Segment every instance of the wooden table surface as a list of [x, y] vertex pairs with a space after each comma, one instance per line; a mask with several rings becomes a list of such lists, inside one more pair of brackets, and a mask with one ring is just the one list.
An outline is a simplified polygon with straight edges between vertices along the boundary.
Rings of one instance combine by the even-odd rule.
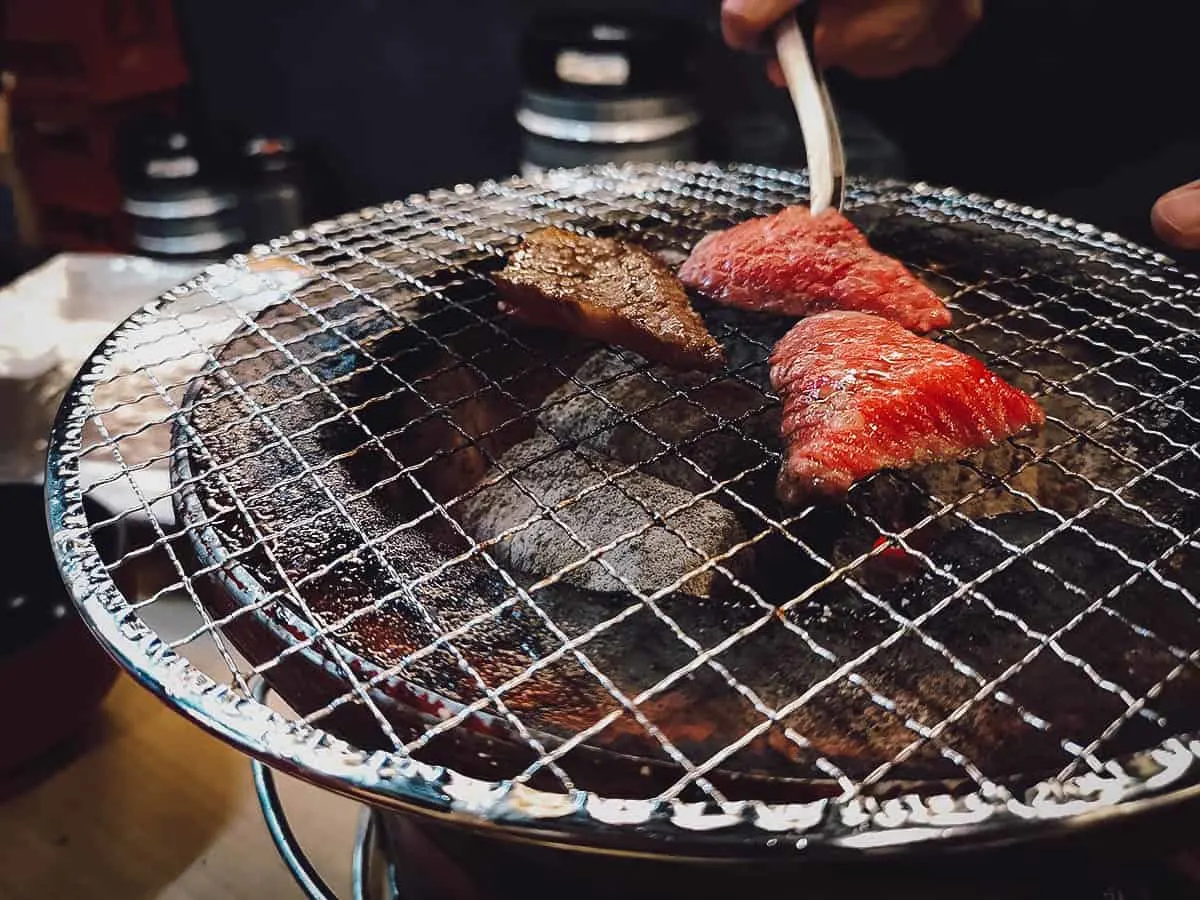
[[[162, 898], [166, 900], [259, 900], [302, 896], [272, 844], [259, 810], [246, 758], [205, 733], [122, 674], [78, 753], [38, 782], [0, 802], [0, 897], [4, 900], [78, 900]], [[352, 802], [285, 777], [276, 779], [293, 827], [323, 877], [341, 896], [348, 896], [351, 849], [360, 806]]]

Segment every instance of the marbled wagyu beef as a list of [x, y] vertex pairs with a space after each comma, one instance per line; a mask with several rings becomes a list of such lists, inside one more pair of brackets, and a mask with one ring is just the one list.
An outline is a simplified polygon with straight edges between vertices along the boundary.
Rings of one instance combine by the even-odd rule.
[[843, 495], [854, 482], [880, 470], [913, 467], [960, 458], [1022, 432], [1040, 430], [1046, 414], [1032, 398], [989, 371], [980, 361], [948, 346], [913, 334], [890, 320], [858, 312], [830, 311], [801, 320], [775, 346], [771, 355], [771, 384], [782, 400], [781, 432], [786, 451], [776, 487], [783, 502], [796, 503], [817, 495]]
[[680, 280], [719, 303], [734, 307], [798, 317], [830, 309], [857, 310], [888, 318], [915, 332], [924, 333], [950, 325], [952, 315], [938, 296], [897, 260], [873, 249], [859, 229], [839, 212], [830, 209], [813, 216], [806, 206], [791, 206], [769, 216], [755, 218], [702, 238], [680, 269]]

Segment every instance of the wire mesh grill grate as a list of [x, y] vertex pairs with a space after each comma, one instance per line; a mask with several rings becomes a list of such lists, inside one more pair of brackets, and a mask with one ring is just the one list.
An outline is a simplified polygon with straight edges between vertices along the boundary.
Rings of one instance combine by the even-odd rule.
[[[993, 817], [1011, 827], [1180, 785], [1193, 776], [1200, 691], [1199, 509], [1200, 353], [1195, 280], [1143, 250], [1051, 215], [923, 186], [857, 185], [849, 212], [880, 249], [898, 256], [945, 297], [956, 322], [942, 338], [1037, 397], [1049, 414], [1045, 430], [954, 464], [876, 476], [856, 486], [843, 507], [780, 508], [771, 488], [781, 458], [765, 357], [790, 322], [699, 305], [731, 363], [718, 375], [673, 374], [626, 352], [520, 327], [496, 312], [489, 275], [530, 226], [546, 224], [633, 240], [678, 261], [704, 232], [805, 198], [803, 176], [765, 169], [691, 166], [600, 169], [435, 193], [319, 225], [212, 271], [133, 317], [98, 351], [64, 404], [50, 464], [51, 513], [64, 570], [99, 634], [150, 682], [191, 678], [177, 702], [245, 748], [340, 789], [365, 791], [378, 799], [591, 827], [601, 821], [737, 834], [741, 826], [859, 836], [903, 822], [973, 826]], [[144, 538], [120, 560], [96, 560], [90, 535], [135, 521]], [[272, 717], [244, 696], [260, 675], [290, 704]], [[82, 521], [81, 494], [113, 497], [106, 521]], [[342, 757], [364, 753], [352, 773]]]

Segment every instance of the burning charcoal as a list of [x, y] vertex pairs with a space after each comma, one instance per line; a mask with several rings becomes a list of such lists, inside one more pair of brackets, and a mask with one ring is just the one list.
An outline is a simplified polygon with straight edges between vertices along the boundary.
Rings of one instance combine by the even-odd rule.
[[[480, 541], [496, 540], [492, 550], [507, 567], [539, 577], [550, 575], [584, 557], [590, 551], [615, 542], [601, 557], [631, 585], [644, 593], [656, 592], [686, 577], [682, 590], [700, 597], [712, 596], [721, 576], [711, 569], [688, 577], [705, 559], [722, 553], [746, 539], [737, 517], [714, 502], [694, 499], [692, 495], [655, 478], [636, 472], [617, 476], [620, 466], [595, 454], [560, 449], [551, 438], [535, 438], [515, 446], [500, 459], [497, 469], [508, 474], [500, 482], [488, 486], [455, 507], [461, 522]], [[563, 580], [581, 589], [614, 593], [629, 590], [594, 559], [568, 573]], [[751, 553], [747, 547], [725, 563], [734, 571], [746, 568]], [[653, 521], [651, 510], [663, 514], [666, 522], [647, 525]], [[568, 531], [587, 546], [581, 548]], [[550, 509], [561, 525], [539, 503]]]
[[775, 420], [778, 411], [764, 393], [734, 379], [675, 374], [659, 366], [642, 372], [615, 352], [604, 350], [592, 356], [576, 373], [573, 379], [548, 397], [539, 416], [540, 424], [564, 442], [573, 442], [626, 464], [645, 463], [642, 470], [677, 487], [694, 492], [710, 490], [715, 481], [730, 478], [765, 461], [765, 448], [777, 442]]

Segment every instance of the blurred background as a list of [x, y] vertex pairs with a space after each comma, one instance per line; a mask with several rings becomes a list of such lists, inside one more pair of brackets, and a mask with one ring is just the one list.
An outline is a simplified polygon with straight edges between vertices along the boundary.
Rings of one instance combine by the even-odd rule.
[[[762, 59], [727, 51], [720, 43], [717, 0], [565, 1], [462, 0], [452, 3], [290, 0], [6, 0], [3, 10], [0, 68], [7, 72], [0, 237], [5, 281], [35, 260], [63, 250], [137, 251], [160, 257], [216, 256], [323, 216], [438, 186], [599, 159], [696, 158], [801, 165], [803, 155], [788, 98], [762, 76]], [[1010, 0], [989, 4], [984, 24], [947, 67], [886, 82], [861, 82], [834, 74], [832, 86], [847, 133], [852, 173], [946, 183], [1046, 206], [1153, 244], [1146, 217], [1156, 194], [1200, 175], [1200, 116], [1196, 116], [1195, 4], [1158, 0], [1140, 3]]]

